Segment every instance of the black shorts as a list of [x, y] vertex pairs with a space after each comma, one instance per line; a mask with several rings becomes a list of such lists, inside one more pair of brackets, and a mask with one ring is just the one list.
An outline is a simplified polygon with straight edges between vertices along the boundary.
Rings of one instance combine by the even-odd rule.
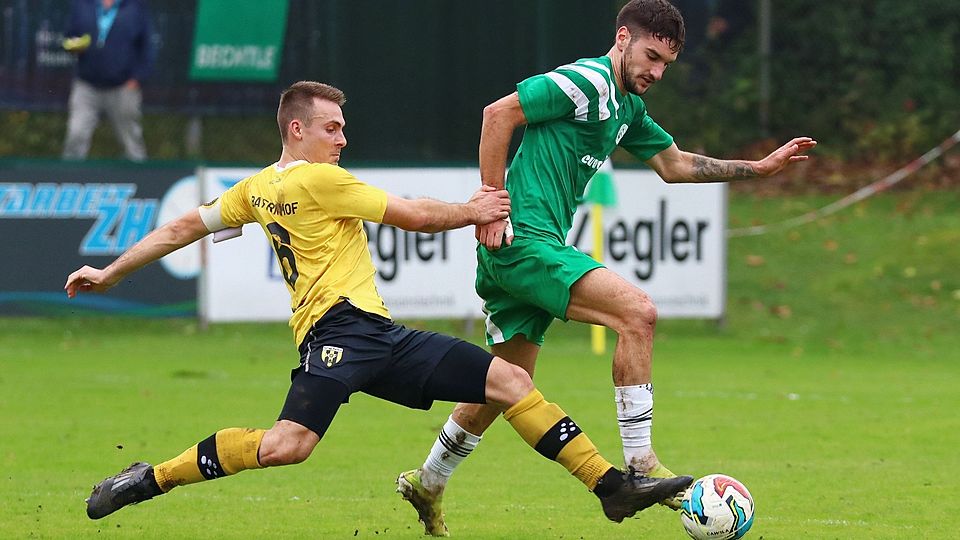
[[330, 309], [311, 329], [299, 348], [301, 359], [300, 366], [293, 371], [292, 379], [300, 373], [333, 379], [343, 384], [351, 394], [358, 391], [412, 408], [429, 409], [435, 399], [479, 403], [485, 403], [486, 376], [493, 355], [479, 347], [456, 338], [433, 332], [408, 329], [386, 318], [365, 312], [344, 301]]

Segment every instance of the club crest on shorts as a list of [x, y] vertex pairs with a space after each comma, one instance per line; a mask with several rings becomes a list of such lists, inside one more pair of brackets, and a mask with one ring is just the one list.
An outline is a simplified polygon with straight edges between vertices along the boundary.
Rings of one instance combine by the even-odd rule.
[[321, 353], [321, 361], [329, 368], [341, 361], [343, 352], [343, 348], [331, 346], [323, 346]]

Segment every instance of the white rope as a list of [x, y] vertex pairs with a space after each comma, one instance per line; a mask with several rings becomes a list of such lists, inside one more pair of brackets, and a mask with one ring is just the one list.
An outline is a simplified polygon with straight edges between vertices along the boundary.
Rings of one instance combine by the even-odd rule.
[[815, 221], [838, 211], [891, 187], [929, 163], [940, 157], [943, 153], [960, 141], [960, 130], [937, 146], [893, 173], [884, 178], [870, 184], [841, 199], [821, 208], [793, 218], [771, 224], [732, 229], [728, 229], [727, 236], [731, 237], [754, 236], [787, 229]]

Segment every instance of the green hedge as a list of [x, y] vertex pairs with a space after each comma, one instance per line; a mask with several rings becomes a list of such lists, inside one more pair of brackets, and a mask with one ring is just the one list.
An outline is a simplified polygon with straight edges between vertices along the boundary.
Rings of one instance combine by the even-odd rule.
[[[824, 144], [817, 151], [843, 159], [900, 160], [918, 155], [960, 129], [960, 2], [941, 0], [874, 0], [867, 2], [771, 2], [773, 39], [771, 64], [772, 98], [770, 105], [770, 135], [778, 141], [799, 134], [811, 135]], [[702, 51], [702, 68], [693, 62], [679, 62], [648, 95], [651, 112], [685, 145], [721, 155], [739, 151], [760, 139], [758, 76], [760, 61], [754, 10], [743, 32], [723, 44], [708, 42]]]

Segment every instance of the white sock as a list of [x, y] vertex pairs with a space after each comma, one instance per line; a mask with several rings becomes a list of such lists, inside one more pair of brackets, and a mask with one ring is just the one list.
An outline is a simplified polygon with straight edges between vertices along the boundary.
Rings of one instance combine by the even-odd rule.
[[467, 432], [456, 423], [450, 416], [441, 431], [422, 467], [421, 481], [426, 488], [432, 490], [445, 485], [457, 466], [472, 452], [480, 441], [481, 437]]
[[646, 457], [652, 452], [651, 433], [653, 413], [653, 384], [642, 384], [629, 386], [615, 387], [615, 400], [617, 408], [617, 416], [622, 441], [625, 464], [629, 466], [644, 463]]

